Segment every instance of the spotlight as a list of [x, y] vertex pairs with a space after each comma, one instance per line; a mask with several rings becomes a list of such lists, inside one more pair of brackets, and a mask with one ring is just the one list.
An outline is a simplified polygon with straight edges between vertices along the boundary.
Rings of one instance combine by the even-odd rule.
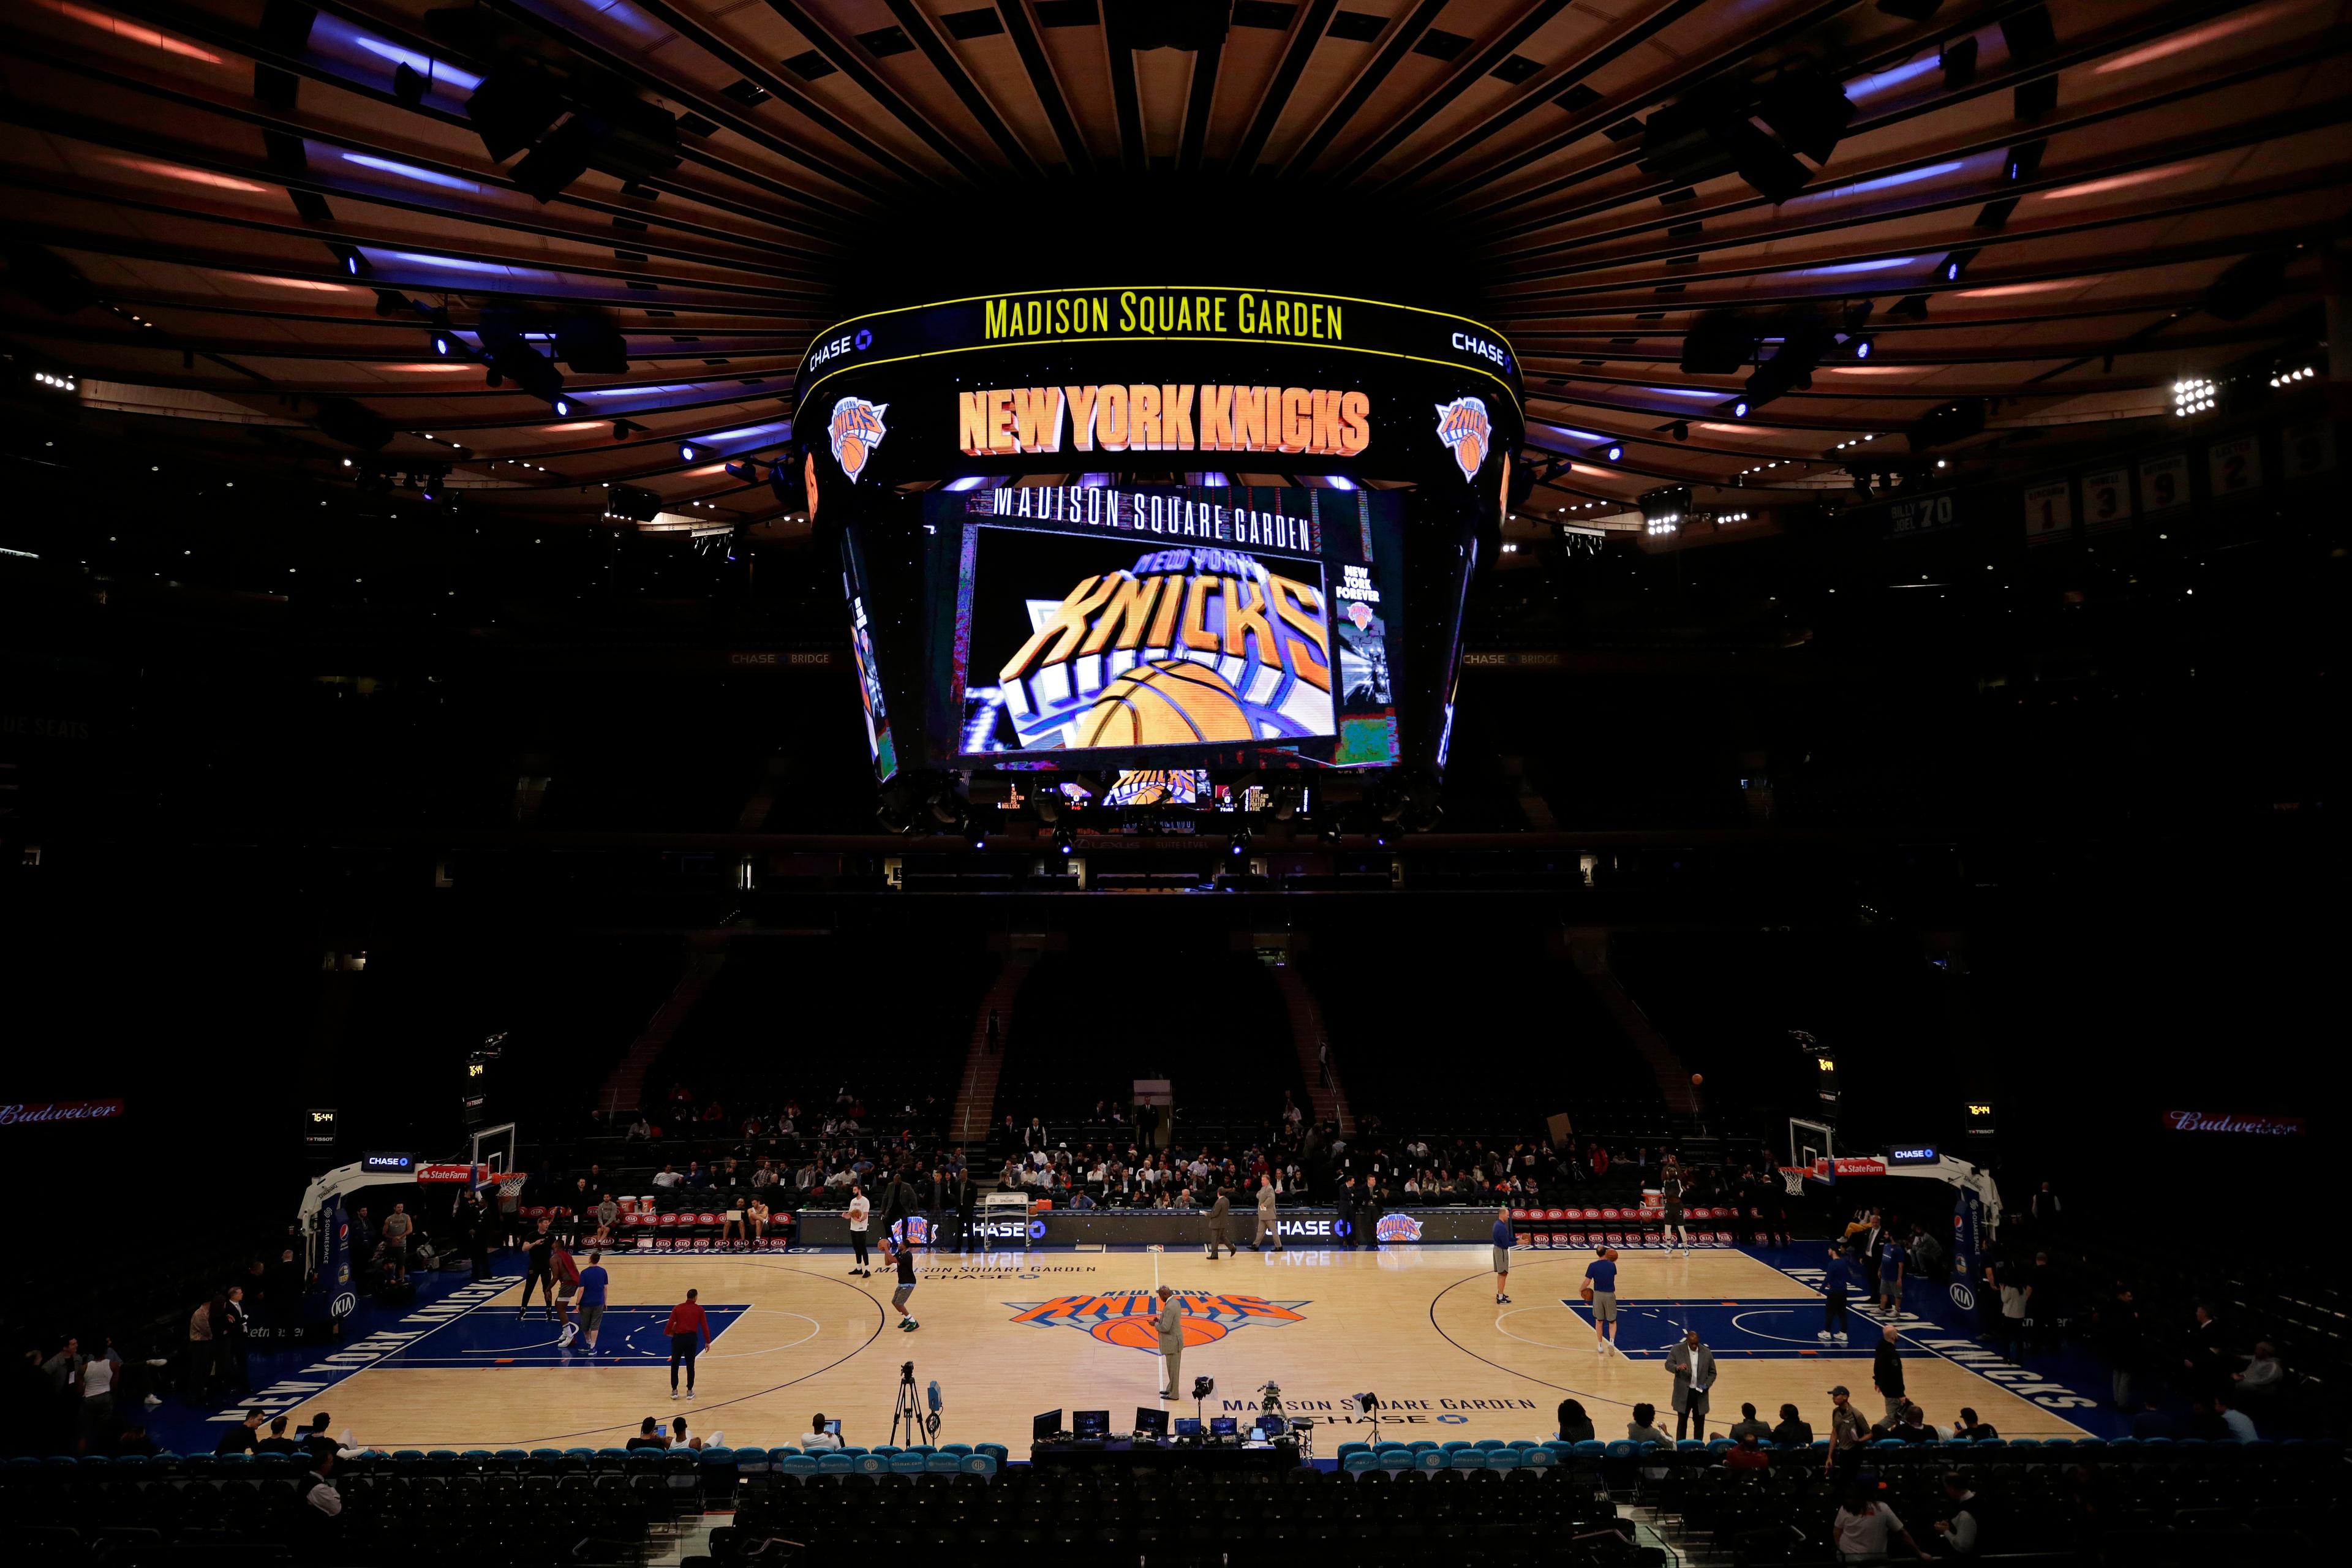
[[347, 245], [330, 242], [328, 247], [335, 257], [347, 275], [356, 277], [367, 269], [367, 264], [364, 258], [357, 248]]
[[1689, 428], [1686, 421], [1675, 421], [1668, 427], [1674, 439], [1678, 442], [1685, 442], [1688, 437]]
[[2174, 411], [2177, 417], [2184, 417], [2209, 411], [2214, 406], [2218, 386], [2210, 379], [2189, 378], [2176, 383], [2172, 390]]
[[1939, 276], [1946, 281], [1958, 281], [1979, 253], [1978, 247], [1965, 247], [1949, 253], [1945, 258], [1939, 269]]
[[431, 335], [432, 345], [436, 356], [448, 357], [459, 352], [459, 345], [451, 333], [437, 331]]
[[1854, 356], [1858, 361], [1867, 361], [1874, 351], [1874, 342], [1873, 339], [1865, 337], [1859, 337], [1853, 340], [1853, 346]]
[[1593, 448], [1589, 455], [1602, 461], [1613, 464], [1619, 462], [1622, 458], [1624, 449], [1622, 442], [1612, 441], [1601, 447]]
[[1235, 831], [1229, 839], [1228, 847], [1229, 857], [1238, 858], [1246, 854], [1251, 846], [1251, 837], [1247, 829]]
[[573, 406], [569, 399], [559, 396], [552, 401], [551, 407], [554, 414], [560, 417], [567, 417], [572, 414]]
[[79, 382], [75, 376], [68, 374], [59, 374], [42, 371], [34, 373], [33, 377], [36, 384], [49, 390], [66, 393], [72, 393], [78, 391]]
[[966, 829], [966, 837], [969, 847], [975, 851], [983, 851], [988, 847], [985, 830], [977, 825], [973, 825]]
[[1733, 400], [1730, 410], [1733, 419], [1744, 419], [1749, 412], [1750, 405], [1746, 398]]
[[698, 455], [698, 449], [692, 442], [680, 442], [678, 449], [681, 460], [689, 463], [694, 462]]
[[1053, 831], [1052, 841], [1057, 852], [1065, 858], [1074, 854], [1075, 837], [1072, 828], [1066, 823], [1058, 826]]

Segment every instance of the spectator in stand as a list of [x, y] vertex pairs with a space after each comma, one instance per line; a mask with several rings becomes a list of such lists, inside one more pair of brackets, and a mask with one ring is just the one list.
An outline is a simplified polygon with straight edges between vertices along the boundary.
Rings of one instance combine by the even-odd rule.
[[1874, 1385], [1884, 1400], [1885, 1419], [1891, 1423], [1899, 1419], [1904, 1405], [1906, 1390], [1905, 1374], [1900, 1357], [1898, 1330], [1892, 1324], [1884, 1327], [1881, 1341], [1874, 1354]]
[[2061, 1223], [2062, 1205], [2050, 1181], [2044, 1180], [2030, 1201], [2032, 1217], [2038, 1226], [2055, 1231]]
[[667, 1435], [661, 1432], [656, 1418], [649, 1415], [642, 1419], [639, 1433], [625, 1443], [625, 1447], [628, 1450], [648, 1449], [665, 1452], [670, 1445]]
[[2253, 1422], [2243, 1411], [2233, 1408], [2227, 1394], [2217, 1391], [2211, 1398], [2212, 1405], [2230, 1439], [2242, 1443], [2257, 1441], [2259, 1436]]
[[1980, 1421], [1974, 1408], [1963, 1406], [1959, 1412], [1959, 1418], [1952, 1427], [1952, 1438], [1961, 1441], [1989, 1441], [1999, 1438], [1998, 1429]]
[[1963, 1468], [1948, 1472], [1942, 1481], [1947, 1506], [1945, 1517], [1935, 1521], [1932, 1527], [1949, 1555], [1967, 1557], [1979, 1555], [1983, 1551], [1979, 1507], [1971, 1473]]
[[1743, 1434], [1737, 1436], [1733, 1447], [1725, 1452], [1721, 1463], [1727, 1469], [1762, 1472], [1769, 1469], [1770, 1461], [1769, 1455], [1760, 1444], [1759, 1433], [1763, 1430], [1760, 1423], [1751, 1423]]
[[682, 1184], [685, 1188], [690, 1190], [708, 1190], [711, 1184], [710, 1177], [696, 1161], [689, 1161], [689, 1165]]
[[1672, 1441], [1655, 1423], [1656, 1412], [1654, 1405], [1647, 1403], [1639, 1403], [1633, 1407], [1626, 1433], [1627, 1439], [1637, 1443], [1670, 1445]]
[[259, 1408], [248, 1408], [243, 1412], [239, 1424], [227, 1429], [217, 1441], [215, 1455], [248, 1454], [256, 1451], [260, 1429], [268, 1414]]
[[839, 1449], [845, 1446], [838, 1433], [830, 1430], [827, 1418], [821, 1411], [813, 1415], [811, 1430], [801, 1436], [800, 1443], [803, 1450], [813, 1451]]
[[306, 1505], [329, 1518], [339, 1517], [344, 1506], [334, 1479], [337, 1459], [332, 1454], [320, 1458], [308, 1479], [308, 1486], [303, 1495]]
[[289, 1420], [288, 1416], [281, 1415], [272, 1418], [269, 1423], [269, 1436], [255, 1444], [255, 1453], [291, 1456], [304, 1452], [300, 1444], [288, 1434]]
[[199, 1304], [191, 1315], [187, 1330], [185, 1382], [186, 1391], [193, 1399], [202, 1399], [209, 1394], [213, 1385], [214, 1343], [215, 1333], [212, 1303], [208, 1300]]
[[1873, 1439], [1890, 1439], [1908, 1443], [1934, 1442], [1938, 1440], [1938, 1433], [1927, 1424], [1919, 1406], [1906, 1401], [1894, 1417], [1872, 1428]]
[[1729, 1427], [1727, 1435], [1735, 1442], [1751, 1434], [1759, 1441], [1769, 1439], [1771, 1428], [1759, 1418], [1756, 1406], [1751, 1403], [1743, 1403], [1740, 1407], [1742, 1418]]
[[1570, 1398], [1562, 1401], [1558, 1409], [1559, 1440], [1566, 1442], [1595, 1441], [1595, 1430], [1591, 1419], [1579, 1401]]
[[226, 1294], [218, 1350], [225, 1374], [225, 1385], [229, 1393], [249, 1393], [251, 1385], [249, 1372], [249, 1321], [242, 1286], [232, 1286]]
[[2098, 1310], [2095, 1343], [2110, 1368], [2112, 1405], [2116, 1410], [2128, 1413], [2139, 1407], [2134, 1378], [2144, 1355], [2138, 1312], [2132, 1289], [2120, 1282]]
[[101, 1352], [84, 1361], [79, 1369], [77, 1434], [77, 1453], [101, 1454], [116, 1433], [114, 1384], [122, 1363], [109, 1342]]
[[2245, 1370], [2231, 1374], [2235, 1387], [2230, 1402], [2255, 1415], [2273, 1410], [2286, 1386], [2286, 1373], [2271, 1342], [2258, 1341]]
[[652, 1128], [649, 1120], [641, 1110], [629, 1125], [625, 1135], [625, 1141], [651, 1141]]
[[[2030, 1290], [2022, 1281], [2025, 1276], [2020, 1271], [2005, 1264], [2000, 1267], [1997, 1286], [2001, 1313], [2001, 1347], [2011, 1361], [2021, 1361], [2025, 1353]], [[1989, 1279], [1996, 1278], [1990, 1267], [1986, 1274]]]
[[1874, 1563], [1886, 1559], [1893, 1541], [1898, 1538], [1915, 1555], [1927, 1560], [1931, 1555], [1919, 1547], [1897, 1516], [1884, 1504], [1874, 1501], [1858, 1486], [1850, 1488], [1832, 1523], [1832, 1542], [1839, 1563]]
[[1833, 1401], [1829, 1425], [1829, 1450], [1824, 1461], [1824, 1474], [1842, 1458], [1858, 1458], [1870, 1437], [1870, 1428], [1861, 1411], [1851, 1405], [1850, 1390], [1841, 1384], [1827, 1391]]
[[677, 1188], [684, 1179], [676, 1170], [674, 1165], [666, 1164], [652, 1179], [652, 1184], [656, 1189], [668, 1190]]
[[2180, 1362], [2190, 1394], [2209, 1394], [2230, 1384], [2225, 1370], [2225, 1342], [2223, 1327], [2206, 1301], [2197, 1301], [2193, 1310], [2194, 1321], [2185, 1337]]
[[1814, 1440], [1812, 1426], [1801, 1420], [1798, 1406], [1784, 1403], [1779, 1409], [1780, 1422], [1770, 1431], [1770, 1440], [1777, 1447], [1808, 1447]]

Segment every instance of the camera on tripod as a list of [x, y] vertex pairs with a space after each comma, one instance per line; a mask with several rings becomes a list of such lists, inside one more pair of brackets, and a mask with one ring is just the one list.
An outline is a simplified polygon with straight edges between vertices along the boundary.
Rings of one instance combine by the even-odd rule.
[[938, 1381], [933, 1379], [927, 1391], [928, 1415], [923, 1407], [925, 1401], [917, 1393], [914, 1363], [910, 1360], [901, 1364], [899, 1380], [896, 1394], [888, 1442], [898, 1445], [902, 1427], [906, 1433], [905, 1443], [909, 1446], [935, 1441], [943, 1408], [943, 1398]]

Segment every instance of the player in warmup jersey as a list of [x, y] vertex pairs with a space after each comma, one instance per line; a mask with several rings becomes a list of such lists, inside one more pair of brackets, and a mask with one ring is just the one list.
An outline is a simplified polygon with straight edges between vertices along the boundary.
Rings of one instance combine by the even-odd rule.
[[572, 1299], [579, 1289], [580, 1270], [569, 1248], [559, 1239], [552, 1242], [551, 1261], [556, 1285], [556, 1305], [561, 1323], [558, 1340], [558, 1347], [569, 1347], [579, 1331], [572, 1316]]
[[855, 1256], [851, 1275], [870, 1278], [871, 1272], [867, 1244], [867, 1227], [870, 1220], [871, 1204], [860, 1186], [853, 1182], [850, 1189], [851, 1194], [847, 1206], [847, 1222]]
[[601, 1266], [601, 1253], [592, 1252], [587, 1267], [579, 1270], [578, 1279], [580, 1310], [580, 1328], [583, 1335], [588, 1353], [595, 1354], [601, 1322], [605, 1309], [609, 1282], [608, 1272]]
[[671, 1342], [670, 1375], [673, 1400], [679, 1396], [678, 1375], [681, 1362], [685, 1371], [685, 1397], [690, 1401], [694, 1396], [697, 1357], [707, 1341], [708, 1320], [698, 1301], [698, 1290], [688, 1289], [685, 1300], [673, 1309], [666, 1327]]
[[544, 1286], [548, 1318], [552, 1321], [556, 1318], [552, 1254], [554, 1246], [549, 1220], [539, 1221], [537, 1235], [528, 1247], [526, 1279], [518, 1312], [519, 1320], [527, 1316], [534, 1288]]
[[1670, 1152], [1665, 1157], [1660, 1178], [1662, 1206], [1661, 1239], [1670, 1256], [1674, 1254], [1678, 1239], [1681, 1255], [1688, 1257], [1690, 1239], [1685, 1222], [1684, 1196], [1685, 1177], [1676, 1157]]
[[909, 1312], [906, 1304], [917, 1286], [913, 1246], [894, 1237], [886, 1237], [885, 1247], [896, 1263], [897, 1286], [890, 1304], [902, 1319], [899, 1327], [902, 1331], [912, 1331], [920, 1326]]

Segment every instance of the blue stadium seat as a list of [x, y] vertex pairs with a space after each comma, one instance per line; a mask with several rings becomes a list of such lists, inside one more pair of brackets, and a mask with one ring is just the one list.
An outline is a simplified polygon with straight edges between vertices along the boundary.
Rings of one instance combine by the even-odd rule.
[[854, 1472], [863, 1475], [877, 1475], [888, 1473], [896, 1457], [869, 1452], [861, 1452], [849, 1459]]
[[1485, 1468], [1486, 1455], [1474, 1447], [1465, 1447], [1444, 1456], [1444, 1468], [1473, 1470]]
[[1001, 1447], [996, 1445], [981, 1445], [982, 1451], [962, 1457], [960, 1463], [962, 1473], [978, 1475], [985, 1479], [992, 1479], [998, 1473], [999, 1462], [997, 1455], [985, 1450]]
[[1414, 1468], [1417, 1457], [1409, 1450], [1401, 1448], [1390, 1448], [1381, 1451], [1376, 1455], [1381, 1468], [1392, 1475], [1409, 1472]]
[[1406, 1445], [1411, 1451], [1417, 1453], [1438, 1450], [1439, 1446], [1434, 1440], [1414, 1440]]
[[1382, 1467], [1380, 1458], [1361, 1444], [1351, 1445], [1354, 1450], [1340, 1459], [1340, 1469], [1349, 1476], [1357, 1477], [1381, 1470]]
[[1344, 1466], [1347, 1460], [1357, 1454], [1367, 1453], [1372, 1451], [1366, 1443], [1360, 1441], [1342, 1442], [1336, 1450], [1335, 1458]]
[[854, 1461], [846, 1455], [839, 1451], [831, 1451], [818, 1457], [817, 1465], [820, 1474], [851, 1474], [855, 1468]]
[[1442, 1451], [1433, 1447], [1416, 1452], [1413, 1456], [1417, 1470], [1424, 1474], [1443, 1470], [1447, 1468], [1449, 1457]]
[[961, 1470], [963, 1459], [969, 1457], [968, 1449], [964, 1455], [944, 1451], [936, 1451], [924, 1456], [923, 1468], [928, 1473], [955, 1474]]
[[975, 1451], [973, 1446], [961, 1443], [947, 1443], [940, 1446], [939, 1452], [958, 1456], [968, 1455]]
[[1475, 1441], [1472, 1446], [1483, 1451], [1505, 1447], [1509, 1446], [1507, 1440], [1489, 1438]]
[[1496, 1469], [1514, 1469], [1521, 1468], [1524, 1462], [1524, 1457], [1521, 1451], [1506, 1447], [1480, 1450], [1486, 1468]]
[[1523, 1450], [1517, 1450], [1520, 1455], [1522, 1468], [1557, 1468], [1562, 1461], [1562, 1457], [1557, 1449], [1548, 1446], [1535, 1446]]
[[820, 1472], [820, 1462], [812, 1456], [795, 1454], [788, 1456], [777, 1462], [776, 1468], [782, 1474], [803, 1481]]
[[1604, 1456], [1610, 1447], [1609, 1443], [1597, 1439], [1587, 1439], [1575, 1442], [1572, 1446], [1574, 1454], [1580, 1458], [1597, 1458]]
[[922, 1474], [927, 1468], [927, 1456], [908, 1452], [901, 1452], [890, 1457], [887, 1461], [887, 1470], [893, 1474]]
[[877, 1445], [866, 1451], [884, 1457], [893, 1457], [904, 1451], [898, 1447], [892, 1445]]
[[[1003, 1444], [984, 1443], [974, 1445], [975, 1454], [988, 1456], [994, 1460], [996, 1466], [1000, 1468], [1009, 1462], [1009, 1451]], [[988, 1473], [994, 1474], [993, 1469]]]

